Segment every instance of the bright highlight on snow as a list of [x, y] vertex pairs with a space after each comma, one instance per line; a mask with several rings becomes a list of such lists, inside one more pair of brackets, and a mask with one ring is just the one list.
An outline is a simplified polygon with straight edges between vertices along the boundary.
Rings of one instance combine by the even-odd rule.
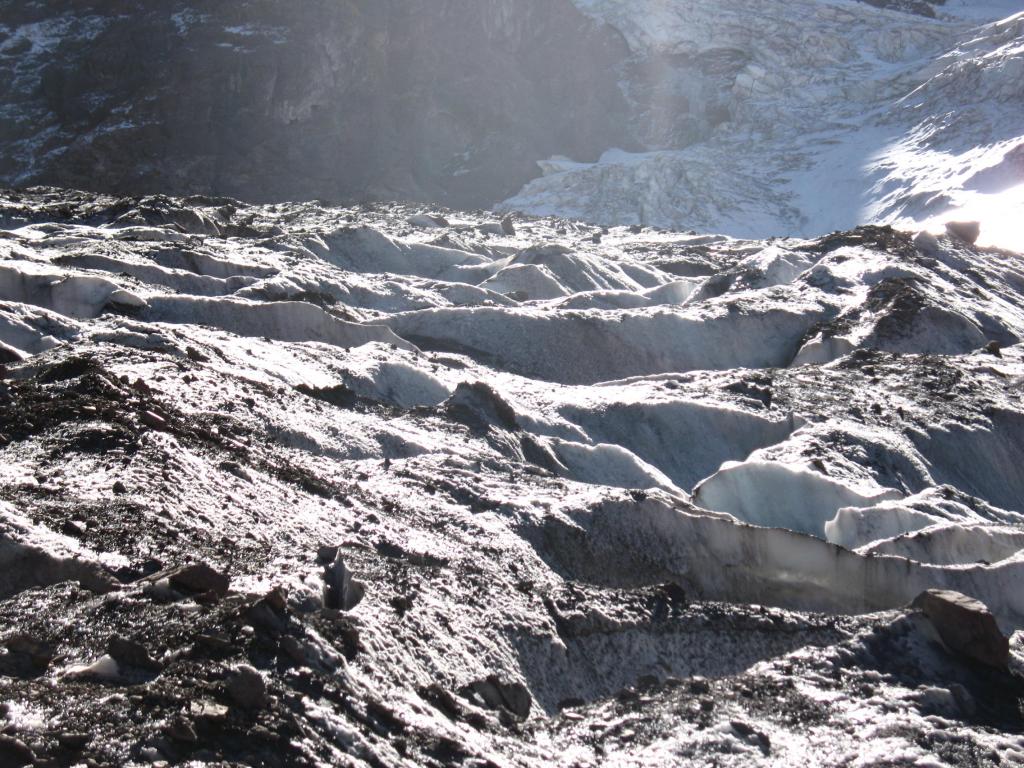
[[[659, 70], [661, 96], [698, 112], [702, 100], [715, 97], [721, 116], [714, 128], [680, 147], [650, 145], [646, 152], [607, 152], [597, 163], [540, 162], [544, 174], [503, 205], [509, 210], [577, 216], [600, 224], [647, 224], [748, 237], [811, 236], [868, 222], [927, 229], [955, 217], [984, 221], [984, 244], [1024, 251], [1019, 221], [1024, 180], [1024, 9], [1014, 1], [934, 4], [935, 20], [847, 0], [743, 0], [728, 3], [576, 0], [582, 9], [622, 31], [636, 57], [667, 63]], [[640, 119], [659, 122], [657, 98]], [[711, 97], [712, 83], [726, 90]]]

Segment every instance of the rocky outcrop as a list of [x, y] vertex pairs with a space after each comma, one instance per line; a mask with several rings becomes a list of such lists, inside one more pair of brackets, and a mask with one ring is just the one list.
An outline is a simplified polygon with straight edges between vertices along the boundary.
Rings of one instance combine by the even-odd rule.
[[627, 49], [619, 34], [580, 13], [570, 0], [343, 0], [314, 0], [297, 4], [257, 0], [233, 3], [176, 0], [155, 5], [134, 0], [62, 1], [44, 4], [0, 4], [0, 97], [7, 108], [0, 116], [0, 181], [11, 186], [37, 182], [132, 193], [208, 193], [260, 199], [423, 198], [472, 207], [509, 197], [538, 172], [536, 161], [557, 153], [593, 160], [607, 147], [628, 144], [625, 100], [616, 82]]

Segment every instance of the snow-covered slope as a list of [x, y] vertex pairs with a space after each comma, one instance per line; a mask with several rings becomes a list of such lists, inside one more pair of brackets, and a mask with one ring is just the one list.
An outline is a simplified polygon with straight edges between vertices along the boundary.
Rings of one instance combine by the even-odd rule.
[[650, 129], [644, 153], [610, 149], [598, 163], [576, 163], [559, 157], [542, 164], [546, 173], [504, 204], [504, 209], [575, 216], [603, 224], [639, 223], [751, 237], [819, 234], [864, 223], [935, 226], [953, 215], [983, 221], [984, 242], [1024, 250], [1020, 211], [1024, 206], [1024, 3], [1012, 1], [938, 3], [934, 19], [851, 0], [732, 0], [726, 3], [703, 0], [575, 0], [580, 8], [620, 30], [635, 59], [623, 82], [639, 122]]
[[[0, 641], [0, 760], [58, 764], [225, 763], [259, 765], [727, 765], [1014, 764], [1024, 759], [1021, 668], [1024, 609], [1024, 266], [1012, 253], [871, 226], [814, 240], [757, 241], [536, 219], [385, 206], [248, 205], [225, 199], [116, 198], [37, 188], [0, 197]], [[911, 601], [928, 588], [955, 590], [989, 605], [946, 614]]]

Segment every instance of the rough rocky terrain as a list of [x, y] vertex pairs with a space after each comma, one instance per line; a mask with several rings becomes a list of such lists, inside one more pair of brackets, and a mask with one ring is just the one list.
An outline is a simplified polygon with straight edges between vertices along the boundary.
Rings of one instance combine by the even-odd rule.
[[653, 765], [1008, 766], [1024, 762], [1024, 524], [1024, 270], [1018, 253], [870, 226], [811, 240], [762, 241], [394, 205], [245, 204], [224, 198], [126, 198], [39, 188], [0, 197], [0, 765], [619, 766]]

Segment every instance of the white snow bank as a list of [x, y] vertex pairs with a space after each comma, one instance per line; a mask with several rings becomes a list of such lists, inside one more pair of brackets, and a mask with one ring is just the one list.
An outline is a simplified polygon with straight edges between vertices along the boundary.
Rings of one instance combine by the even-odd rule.
[[694, 599], [718, 600], [845, 613], [857, 613], [904, 607], [926, 588], [949, 588], [983, 601], [993, 612], [1006, 630], [1024, 627], [1024, 560], [1012, 559], [995, 566], [933, 566], [895, 557], [860, 555], [812, 537], [777, 528], [759, 528], [701, 515], [652, 497], [643, 501], [607, 500], [583, 509], [568, 507], [561, 522], [553, 515], [546, 524], [560, 530], [546, 539], [556, 547], [555, 555], [569, 570], [589, 574], [605, 583], [635, 583], [642, 578], [672, 578]]
[[343, 378], [346, 385], [358, 395], [374, 400], [387, 402], [405, 408], [421, 406], [436, 406], [448, 399], [454, 390], [439, 379], [410, 362], [395, 358], [395, 353], [378, 343], [369, 343], [352, 352], [344, 361], [345, 367]]
[[273, 267], [217, 257], [197, 249], [160, 248], [149, 251], [147, 256], [157, 264], [168, 269], [182, 270], [205, 276], [226, 280], [235, 277], [267, 278], [277, 274], [278, 270]]
[[1008, 410], [994, 408], [988, 413], [989, 424], [970, 426], [951, 424], [929, 430], [927, 434], [914, 436], [917, 448], [927, 461], [932, 475], [938, 483], [945, 483], [982, 498], [994, 505], [1008, 510], [1024, 512], [1024, 414]]
[[898, 501], [885, 501], [869, 507], [839, 509], [833, 519], [825, 524], [826, 540], [851, 549], [868, 547], [875, 542], [888, 540], [938, 525], [975, 526], [979, 525], [1024, 526], [1024, 515], [996, 508], [973, 499], [972, 507], [963, 502], [970, 500], [959, 498], [947, 488], [928, 488], [922, 492]]
[[450, 280], [456, 282], [479, 283], [496, 270], [487, 257], [454, 249], [417, 243], [406, 243], [388, 237], [378, 230], [368, 226], [340, 228], [319, 238], [309, 238], [306, 246], [319, 257], [340, 268], [360, 273], [389, 273]]
[[562, 310], [583, 310], [594, 309], [601, 310], [636, 309], [654, 305], [645, 295], [628, 291], [591, 291], [573, 295], [552, 303], [553, 307]]
[[585, 253], [575, 253], [565, 246], [557, 245], [531, 247], [522, 251], [510, 260], [510, 265], [529, 265], [541, 267], [554, 276], [567, 294], [603, 290], [616, 290], [637, 291], [658, 286], [666, 282], [666, 276], [659, 270], [640, 264], [632, 263], [628, 272], [622, 265], [608, 258], [602, 258]]
[[872, 543], [857, 550], [863, 554], [895, 555], [920, 562], [942, 565], [971, 564], [978, 563], [993, 564], [1015, 557], [1024, 552], [1024, 527], [1015, 527], [984, 525], [965, 525], [953, 523], [943, 523], [914, 532]]
[[112, 569], [129, 565], [128, 559], [120, 554], [110, 553], [101, 555], [85, 547], [76, 540], [50, 530], [46, 526], [34, 523], [9, 503], [0, 500], [0, 599], [34, 586], [45, 586], [66, 581], [82, 581], [88, 588], [107, 592], [115, 580], [102, 569], [101, 564]]
[[[1024, 189], [978, 189], [975, 176], [998, 161], [987, 154], [1022, 144], [1024, 63], [1020, 44], [1024, 23], [1019, 2], [953, 3], [935, 6], [939, 19], [879, 9], [866, 2], [823, 2], [819, 0], [740, 0], [726, 4], [668, 0], [661, 2], [623, 2], [619, 0], [573, 0], [578, 7], [618, 30], [639, 61], [655, 60], [627, 89], [684, 92], [695, 127], [683, 140], [657, 124], [677, 125], [669, 105], [649, 105], [640, 127], [650, 129], [643, 152], [608, 151], [595, 163], [578, 163], [562, 157], [539, 161], [544, 175], [530, 182], [500, 209], [574, 217], [607, 225], [636, 223], [728, 233], [735, 236], [816, 235], [865, 223], [889, 223], [904, 227], [941, 227], [951, 218], [983, 221], [983, 243], [1024, 251], [1024, 226], [1015, 214], [1024, 199]], [[732, 52], [736, 63], [726, 71], [700, 72], [700, 61]], [[693, 119], [709, 108], [719, 110], [721, 120]], [[978, 28], [973, 23], [1003, 21]]]
[[568, 468], [570, 477], [579, 482], [629, 489], [640, 489], [661, 488], [679, 497], [687, 496], [669, 478], [655, 467], [643, 461], [627, 450], [617, 445], [604, 444], [588, 445], [552, 438], [549, 443], [558, 459]]
[[568, 292], [561, 284], [549, 268], [543, 265], [527, 264], [514, 264], [500, 270], [497, 274], [480, 284], [481, 288], [516, 298], [523, 301], [551, 299], [567, 296]]
[[234, 276], [226, 278], [219, 278], [178, 269], [170, 269], [153, 264], [141, 264], [121, 259], [94, 254], [72, 254], [60, 258], [58, 263], [74, 268], [104, 271], [116, 274], [123, 273], [143, 282], [172, 289], [178, 292], [202, 296], [218, 296], [233, 293], [254, 283], [257, 278], [245, 276]]
[[782, 441], [791, 434], [795, 426], [791, 419], [762, 415], [732, 407], [684, 399], [670, 399], [663, 393], [646, 395], [641, 387], [609, 386], [593, 394], [600, 395], [587, 402], [568, 402], [558, 409], [563, 418], [581, 427], [592, 441], [619, 444], [666, 474], [681, 488], [689, 489], [715, 471], [725, 462], [749, 456], [753, 451]]
[[73, 337], [79, 333], [79, 327], [77, 323], [61, 315], [39, 308], [23, 304], [0, 301], [0, 341], [23, 353], [36, 354], [46, 351]]
[[711, 369], [783, 367], [794, 357], [801, 338], [826, 312], [816, 303], [791, 301], [768, 305], [753, 313], [725, 307], [668, 310], [664, 308], [625, 312], [510, 310], [487, 308], [429, 310], [395, 315], [384, 321], [400, 335], [426, 347], [455, 348], [489, 359], [510, 371], [560, 383], [581, 384], [659, 373]]

